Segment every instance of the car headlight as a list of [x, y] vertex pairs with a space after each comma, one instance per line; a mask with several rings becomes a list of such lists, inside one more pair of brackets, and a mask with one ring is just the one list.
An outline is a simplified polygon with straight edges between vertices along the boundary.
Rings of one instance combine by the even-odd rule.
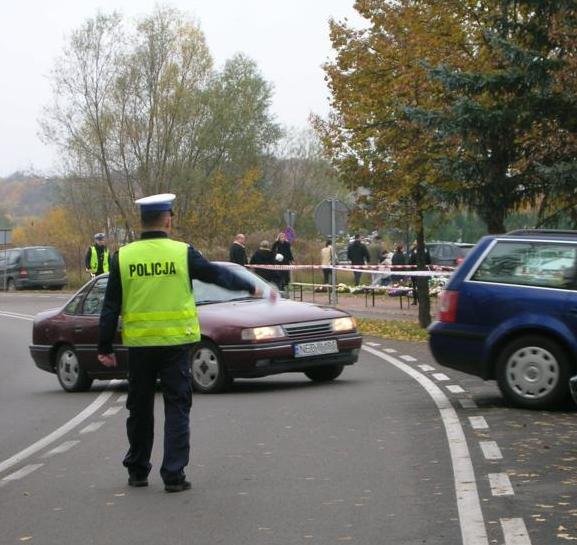
[[244, 340], [262, 340], [278, 338], [285, 337], [285, 332], [281, 326], [264, 326], [266, 327], [261, 327], [246, 329], [241, 330], [241, 338]]
[[332, 330], [335, 332], [355, 330], [356, 326], [356, 320], [352, 317], [343, 317], [332, 320]]

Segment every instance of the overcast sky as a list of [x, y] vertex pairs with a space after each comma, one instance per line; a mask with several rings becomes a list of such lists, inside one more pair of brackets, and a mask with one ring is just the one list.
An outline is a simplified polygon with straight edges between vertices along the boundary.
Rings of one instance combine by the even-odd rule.
[[[206, 36], [209, 47], [218, 66], [237, 52], [243, 52], [256, 61], [265, 78], [274, 85], [273, 113], [281, 124], [293, 127], [305, 127], [310, 112], [327, 114], [327, 92], [321, 65], [332, 54], [328, 32], [329, 17], [339, 20], [347, 16], [350, 21], [360, 22], [353, 8], [353, 0], [173, 0], [163, 3], [184, 11], [197, 19]], [[106, 13], [118, 11], [128, 18], [151, 13], [158, 2], [146, 0], [17, 0], [3, 3], [0, 21], [0, 178], [19, 169], [53, 174], [56, 162], [54, 149], [41, 143], [38, 137], [38, 120], [42, 106], [50, 102], [50, 86], [47, 77], [56, 57], [62, 52], [66, 37], [86, 19], [95, 15], [99, 9]]]

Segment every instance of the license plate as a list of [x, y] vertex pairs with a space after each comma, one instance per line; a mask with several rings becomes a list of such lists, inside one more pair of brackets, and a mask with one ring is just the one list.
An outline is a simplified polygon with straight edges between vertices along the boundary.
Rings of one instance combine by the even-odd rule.
[[54, 270], [42, 270], [38, 271], [38, 273], [39, 275], [44, 276], [52, 275], [54, 274]]
[[337, 340], [328, 340], [326, 341], [321, 341], [297, 344], [294, 347], [295, 358], [304, 357], [308, 357], [326, 354], [337, 353], [338, 351]]

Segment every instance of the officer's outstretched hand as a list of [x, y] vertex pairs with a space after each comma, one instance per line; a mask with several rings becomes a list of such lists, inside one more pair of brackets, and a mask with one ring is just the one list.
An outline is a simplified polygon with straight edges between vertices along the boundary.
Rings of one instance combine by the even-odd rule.
[[[278, 291], [275, 289], [271, 287], [268, 291], [268, 296], [267, 298], [269, 302], [274, 303], [278, 300]], [[264, 294], [264, 292], [261, 288], [257, 287], [255, 287], [255, 291], [252, 296], [255, 298], [263, 298]]]
[[98, 354], [98, 359], [100, 363], [106, 367], [116, 367], [117, 365], [116, 357], [114, 353], [110, 353], [112, 354]]

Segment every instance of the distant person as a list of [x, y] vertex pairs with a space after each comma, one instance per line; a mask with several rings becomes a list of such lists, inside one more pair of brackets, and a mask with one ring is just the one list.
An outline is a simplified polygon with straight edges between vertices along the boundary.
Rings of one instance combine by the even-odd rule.
[[235, 237], [233, 242], [229, 250], [229, 261], [244, 266], [248, 263], [245, 245], [246, 238], [244, 234], [239, 233]]
[[[418, 265], [417, 241], [414, 242], [409, 255], [409, 265]], [[412, 282], [413, 294], [413, 298], [412, 305], [418, 305], [418, 294], [417, 283], [418, 277], [414, 276], [411, 278]], [[424, 263], [426, 266], [431, 264], [431, 257], [428, 249], [425, 244], [424, 253]]]
[[323, 284], [331, 284], [331, 277], [333, 261], [333, 255], [332, 240], [326, 240], [325, 245], [321, 250], [321, 265], [323, 273]]
[[382, 237], [377, 235], [369, 245], [368, 247], [369, 257], [369, 264], [376, 265], [382, 262], [385, 252], [382, 240]]
[[[367, 248], [362, 242], [359, 234], [356, 234], [352, 243], [350, 243], [347, 249], [347, 257], [353, 266], [362, 266], [366, 265], [370, 258]], [[355, 287], [359, 285], [363, 273], [355, 271], [354, 273], [354, 281]]]
[[110, 266], [110, 255], [106, 243], [106, 235], [103, 233], [96, 233], [94, 236], [94, 242], [88, 249], [85, 258], [85, 265], [86, 271], [90, 273], [93, 276], [97, 276], [104, 273], [109, 272]]
[[405, 257], [403, 245], [399, 244], [398, 243], [393, 254], [391, 261], [392, 266], [404, 266], [406, 263], [406, 259]]
[[[258, 249], [255, 251], [250, 260], [250, 265], [274, 265], [276, 264], [274, 255], [271, 249], [269, 241], [263, 240], [260, 244]], [[259, 268], [255, 268], [254, 272], [266, 281], [278, 285], [278, 271], [274, 269]]]
[[[284, 232], [280, 232], [272, 248], [272, 252], [274, 256], [277, 265], [290, 265], [295, 261], [292, 252], [291, 245]], [[290, 274], [289, 270], [278, 270], [279, 285], [279, 289], [284, 290], [290, 282]]]

